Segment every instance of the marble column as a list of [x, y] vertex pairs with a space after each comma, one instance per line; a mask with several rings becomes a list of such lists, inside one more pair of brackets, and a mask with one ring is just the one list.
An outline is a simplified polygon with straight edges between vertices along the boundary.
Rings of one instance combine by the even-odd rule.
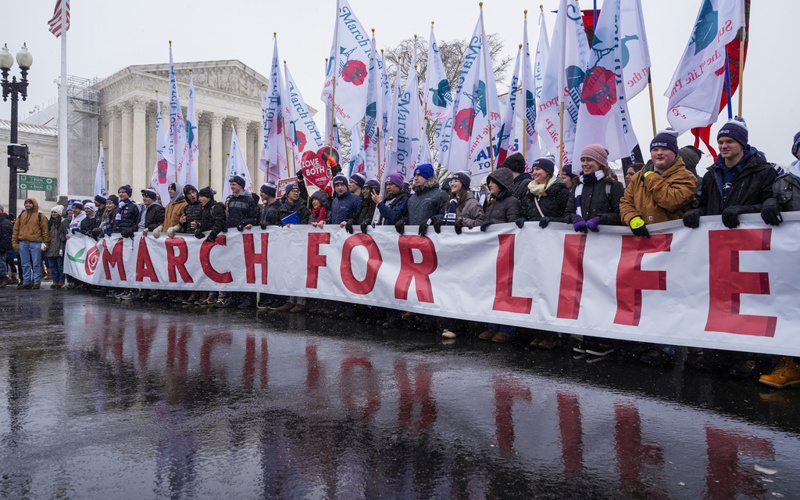
[[150, 181], [146, 164], [147, 153], [146, 140], [146, 101], [142, 99], [133, 99], [132, 104], [132, 152], [131, 159], [132, 167], [131, 171], [132, 175], [132, 185], [135, 190], [140, 190], [149, 187]]
[[209, 185], [210, 175], [209, 168], [209, 164], [211, 133], [210, 113], [205, 112], [201, 112], [198, 118], [198, 139], [199, 149], [197, 162], [198, 182], [199, 186], [195, 186], [199, 189]]
[[129, 101], [122, 104], [121, 137], [121, 152], [120, 175], [120, 185], [130, 185], [135, 189], [142, 189], [132, 185], [133, 177], [132, 173], [133, 165], [133, 107]]
[[248, 152], [247, 143], [247, 122], [239, 118], [234, 118], [233, 123], [236, 133], [243, 159], [247, 162], [247, 150]]
[[122, 113], [119, 106], [114, 106], [109, 109], [108, 142], [109, 154], [106, 158], [109, 187], [108, 194], [116, 194], [118, 188], [121, 184], [120, 181], [121, 143], [120, 138], [122, 117]]
[[145, 121], [146, 135], [145, 143], [146, 141], [145, 169], [146, 175], [145, 179], [148, 184], [152, 175], [156, 160], [156, 139], [155, 126], [156, 114], [155, 101], [151, 100], [147, 105]]
[[209, 168], [210, 172], [210, 186], [221, 194], [223, 182], [223, 136], [224, 116], [217, 114], [210, 114], [210, 164]]

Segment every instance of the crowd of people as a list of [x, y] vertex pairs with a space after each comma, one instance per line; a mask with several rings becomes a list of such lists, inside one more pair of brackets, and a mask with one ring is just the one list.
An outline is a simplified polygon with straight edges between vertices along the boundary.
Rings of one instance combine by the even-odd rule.
[[[229, 179], [231, 194], [223, 203], [216, 200], [213, 189], [171, 184], [166, 207], [153, 189], [141, 190], [142, 205], [133, 202], [131, 186], [121, 186], [116, 195], [72, 202], [66, 215], [62, 206], [54, 206], [48, 218], [41, 214], [35, 199], [24, 200], [25, 210], [14, 222], [0, 210], [0, 286], [19, 281], [17, 289], [40, 289], [44, 256], [52, 288], [87, 286], [64, 276], [63, 261], [65, 242], [77, 232], [96, 239], [115, 233], [128, 238], [137, 232], [155, 238], [185, 233], [213, 243], [223, 231], [305, 223], [318, 227], [338, 225], [347, 232], [366, 231], [373, 225], [392, 225], [402, 235], [410, 225], [423, 237], [431, 228], [438, 233], [443, 225], [450, 225], [458, 235], [466, 228], [484, 231], [494, 223], [514, 223], [521, 228], [529, 221], [545, 228], [553, 221], [571, 224], [576, 232], [598, 232], [606, 225], [627, 226], [636, 237], [650, 238], [648, 225], [681, 219], [687, 228], [699, 228], [700, 216], [719, 216], [726, 227], [737, 228], [740, 214], [759, 213], [767, 225], [782, 224], [782, 212], [800, 210], [800, 197], [792, 196], [795, 186], [800, 190], [800, 132], [793, 138], [792, 153], [796, 159], [785, 173], [748, 142], [747, 124], [739, 117], [725, 123], [717, 135], [719, 156], [700, 179], [695, 170], [702, 153], [691, 146], [679, 148], [675, 131], [660, 131], [650, 143], [650, 161], [625, 167], [625, 186], [616, 177], [609, 166], [607, 149], [601, 144], [587, 145], [580, 154], [580, 174], [575, 175], [569, 165], [559, 171], [552, 157], [538, 158], [528, 172], [522, 154], [511, 154], [487, 178], [482, 190], [473, 189], [470, 171], [456, 171], [441, 185], [431, 164], [418, 164], [408, 185], [399, 172], [388, 175], [383, 186], [358, 171], [347, 178], [335, 165], [331, 191], [318, 190], [309, 195], [302, 173], [280, 193], [272, 181], [261, 186], [258, 195], [246, 192], [244, 179], [238, 176]], [[453, 338], [459, 328], [447, 319], [338, 302], [240, 292], [173, 292], [113, 289], [106, 296], [119, 300], [169, 301], [202, 307], [267, 309], [292, 313], [324, 313], [390, 326], [411, 325], [421, 329], [438, 330], [444, 337]], [[750, 353], [689, 348], [685, 363], [696, 369], [725, 369], [730, 375], [760, 376], [759, 381], [778, 389], [800, 384], [800, 365], [797, 359], [766, 357]], [[643, 345], [606, 339], [563, 335], [553, 332], [530, 332], [530, 349], [569, 348], [577, 358], [586, 357], [592, 362], [624, 354], [653, 366], [668, 367], [676, 361], [675, 345]], [[515, 326], [490, 324], [476, 337], [484, 341], [507, 342], [518, 337]]]

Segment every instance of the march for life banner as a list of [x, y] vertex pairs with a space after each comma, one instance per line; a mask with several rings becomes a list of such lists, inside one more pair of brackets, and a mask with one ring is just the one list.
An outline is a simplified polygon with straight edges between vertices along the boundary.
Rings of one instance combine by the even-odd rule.
[[800, 234], [800, 213], [785, 213], [781, 227], [766, 227], [757, 214], [742, 215], [739, 229], [726, 229], [718, 216], [702, 217], [700, 229], [690, 230], [679, 221], [650, 225], [651, 238], [634, 237], [626, 227], [602, 226], [599, 233], [578, 234], [568, 224], [552, 223], [545, 230], [529, 222], [520, 231], [515, 224], [494, 224], [484, 233], [475, 228], [457, 236], [450, 226], [427, 237], [416, 236], [416, 228], [406, 227], [406, 235], [398, 235], [393, 227], [379, 227], [351, 235], [341, 228], [298, 226], [221, 233], [213, 244], [189, 235], [156, 239], [136, 233], [133, 239], [114, 235], [97, 241], [77, 234], [67, 241], [64, 272], [85, 282], [100, 285], [143, 289], [248, 291], [342, 301], [447, 317], [635, 341], [800, 356], [800, 340], [796, 333], [800, 310], [795, 304], [800, 293], [800, 270], [794, 261]]

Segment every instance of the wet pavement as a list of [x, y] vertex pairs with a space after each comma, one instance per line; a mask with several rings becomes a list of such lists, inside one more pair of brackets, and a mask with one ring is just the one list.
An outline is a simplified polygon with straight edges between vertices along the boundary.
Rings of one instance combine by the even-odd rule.
[[198, 309], [143, 302], [116, 302], [93, 293], [55, 290], [21, 291], [0, 288], [0, 497], [9, 498], [516, 498], [800, 498], [800, 391], [774, 391], [757, 383], [675, 368], [663, 370], [613, 360], [590, 364], [563, 351], [527, 351], [520, 345], [486, 343], [464, 335], [449, 343], [434, 335], [373, 326], [317, 316]]

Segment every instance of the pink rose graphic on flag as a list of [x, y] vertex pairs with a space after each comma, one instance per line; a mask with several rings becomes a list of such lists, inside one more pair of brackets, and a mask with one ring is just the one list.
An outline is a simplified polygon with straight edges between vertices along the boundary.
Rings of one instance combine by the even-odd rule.
[[297, 146], [299, 152], [303, 152], [307, 144], [307, 140], [305, 135], [303, 132], [297, 131], [295, 133], [295, 142]]
[[471, 108], [460, 110], [457, 114], [456, 113], [454, 128], [459, 139], [465, 141], [469, 141], [472, 133], [472, 130], [475, 117], [475, 110]]
[[595, 66], [586, 74], [581, 98], [589, 113], [593, 115], [605, 115], [617, 101], [615, 74], [607, 69], [600, 66]]
[[162, 158], [162, 159], [158, 161], [158, 180], [160, 184], [166, 184], [167, 182], [168, 163], [167, 160]]
[[365, 65], [362, 61], [354, 60], [348, 60], [341, 72], [342, 78], [347, 82], [352, 83], [357, 86], [362, 85], [367, 77], [367, 70]]

